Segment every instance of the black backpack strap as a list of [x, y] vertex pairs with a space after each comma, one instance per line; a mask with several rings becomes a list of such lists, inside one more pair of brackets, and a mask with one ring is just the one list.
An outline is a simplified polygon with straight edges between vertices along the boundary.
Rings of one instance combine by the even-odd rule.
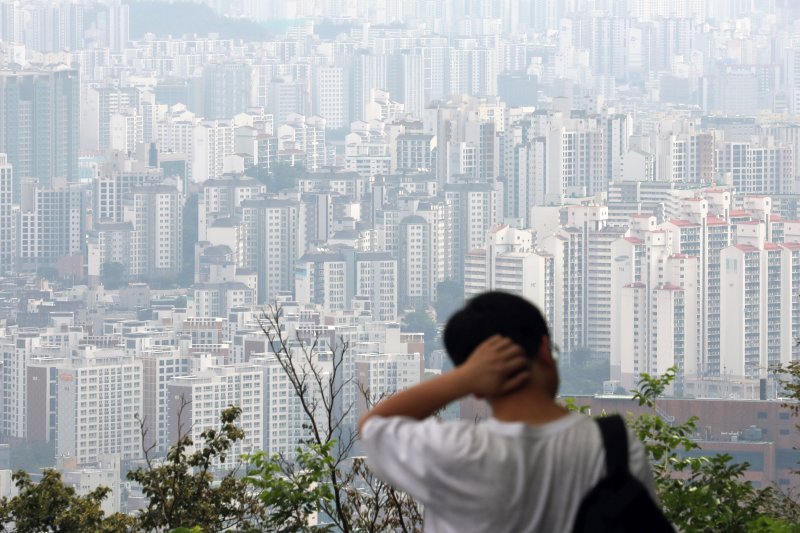
[[595, 419], [599, 427], [601, 434], [606, 456], [606, 475], [611, 476], [614, 474], [628, 473], [629, 467], [628, 436], [624, 421], [620, 415], [613, 415]]

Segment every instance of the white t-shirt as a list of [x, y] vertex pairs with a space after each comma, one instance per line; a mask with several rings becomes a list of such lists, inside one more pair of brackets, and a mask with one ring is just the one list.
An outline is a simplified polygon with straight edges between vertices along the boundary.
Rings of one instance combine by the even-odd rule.
[[[361, 438], [367, 452], [367, 464], [380, 478], [414, 497], [425, 509], [425, 530], [432, 533], [459, 532], [523, 533], [528, 532], [566, 533], [572, 529], [576, 513], [583, 497], [605, 475], [605, 454], [598, 426], [590, 417], [576, 413], [540, 426], [502, 422], [493, 418], [477, 423], [470, 421], [442, 422], [432, 418], [421, 421], [405, 417], [372, 417], [363, 426]], [[655, 500], [655, 488], [646, 452], [642, 444], [629, 430], [630, 470], [646, 486]]]

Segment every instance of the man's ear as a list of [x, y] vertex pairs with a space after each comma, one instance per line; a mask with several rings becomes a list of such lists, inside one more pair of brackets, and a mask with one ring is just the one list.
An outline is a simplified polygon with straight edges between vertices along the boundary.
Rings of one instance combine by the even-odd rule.
[[543, 336], [540, 344], [539, 351], [537, 356], [537, 360], [543, 364], [548, 367], [556, 367], [556, 362], [553, 356], [551, 347], [549, 337]]

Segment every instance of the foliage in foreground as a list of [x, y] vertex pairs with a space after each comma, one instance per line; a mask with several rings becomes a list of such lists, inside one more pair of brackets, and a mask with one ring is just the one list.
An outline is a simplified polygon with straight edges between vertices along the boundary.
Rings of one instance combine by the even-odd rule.
[[674, 367], [659, 377], [643, 374], [637, 389], [633, 391], [633, 400], [650, 411], [637, 417], [629, 416], [629, 425], [644, 444], [651, 460], [658, 493], [667, 516], [682, 532], [718, 532], [723, 533], [759, 531], [783, 531], [800, 532], [800, 505], [785, 494], [773, 487], [758, 489], [750, 482], [742, 479], [749, 465], [733, 463], [730, 454], [719, 454], [707, 456], [691, 454], [700, 448], [694, 438], [697, 428], [697, 417], [692, 417], [681, 423], [669, 422], [656, 412], [656, 400], [675, 379], [676, 373]]
[[314, 518], [323, 503], [330, 504], [333, 500], [333, 494], [330, 486], [326, 482], [330, 475], [329, 466], [332, 449], [335, 443], [332, 441], [320, 446], [311, 443], [306, 449], [298, 448], [295, 461], [291, 462], [276, 454], [269, 456], [263, 451], [244, 457], [252, 466], [245, 481], [257, 490], [261, 502], [269, 511], [264, 523], [266, 530], [282, 533], [331, 531], [332, 525], [313, 525]]
[[209, 428], [200, 433], [204, 443], [199, 450], [194, 450], [194, 443], [188, 432], [180, 434], [176, 443], [172, 445], [163, 461], [155, 462], [150, 456], [151, 449], [145, 450], [146, 467], [136, 469], [127, 474], [128, 479], [139, 483], [145, 496], [149, 499], [148, 505], [137, 517], [137, 527], [144, 531], [160, 531], [202, 525], [205, 531], [244, 530], [257, 526], [262, 518], [263, 509], [245, 481], [233, 469], [215, 480], [214, 469], [218, 463], [224, 463], [234, 443], [244, 438], [244, 432], [236, 423], [241, 413], [241, 408], [231, 405], [221, 413], [219, 429]]
[[[260, 452], [242, 458], [248, 465], [245, 476], [236, 467], [215, 480], [214, 468], [225, 461], [234, 443], [245, 437], [237, 423], [242, 411], [234, 405], [223, 411], [218, 428], [204, 430], [199, 451], [187, 433], [182, 434], [161, 462], [150, 459], [150, 450], [145, 450], [146, 466], [130, 473], [128, 478], [139, 483], [151, 504], [134, 517], [117, 514], [106, 517], [99, 506], [109, 491], [102, 487], [83, 497], [64, 484], [57, 470], [45, 470], [42, 481], [36, 484], [22, 471], [13, 476], [20, 493], [16, 498], [0, 500], [0, 532], [15, 530], [21, 533], [57, 532], [64, 533], [83, 532], [170, 531], [174, 533], [242, 532], [273, 531], [281, 533], [322, 532], [337, 530], [367, 532], [420, 530], [422, 520], [419, 506], [410, 498], [378, 480], [359, 457], [346, 459], [332, 432], [317, 431], [318, 440], [311, 439], [298, 448], [293, 460]], [[698, 418], [692, 417], [681, 423], [665, 420], [656, 410], [657, 400], [676, 377], [673, 369], [659, 377], [644, 374], [632, 399], [649, 412], [635, 417], [629, 414], [629, 426], [644, 443], [652, 462], [657, 490], [668, 518], [683, 532], [737, 532], [800, 533], [800, 507], [796, 500], [773, 487], [759, 489], [743, 479], [748, 464], [736, 464], [728, 454], [701, 456], [695, 439]], [[298, 360], [286, 349], [280, 359], [296, 385], [309, 399], [308, 388], [318, 381], [303, 381], [303, 373], [293, 364], [312, 364], [311, 350]], [[585, 410], [569, 399], [565, 402], [571, 410]], [[308, 413], [316, 413], [318, 405], [305, 405]], [[793, 375], [796, 384], [800, 375], [800, 363]], [[287, 346], [283, 339], [277, 338], [278, 345]], [[329, 397], [323, 405], [332, 405]]]
[[91, 531], [101, 533], [115, 533], [131, 531], [135, 523], [134, 518], [117, 513], [106, 517], [101, 508], [102, 501], [108, 496], [110, 489], [103, 487], [97, 489], [84, 496], [79, 496], [71, 486], [65, 485], [58, 470], [47, 469], [43, 471], [41, 482], [34, 483], [26, 472], [18, 471], [13, 474], [13, 479], [18, 490], [17, 497], [0, 499], [0, 532], [35, 533], [54, 531], [67, 533]]

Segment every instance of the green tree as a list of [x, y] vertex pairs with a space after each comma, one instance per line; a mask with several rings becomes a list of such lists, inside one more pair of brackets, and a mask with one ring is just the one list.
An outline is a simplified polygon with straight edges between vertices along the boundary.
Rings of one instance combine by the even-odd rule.
[[[774, 368], [774, 372], [778, 379], [779, 384], [782, 390], [780, 395], [793, 401], [783, 403], [783, 407], [788, 408], [794, 417], [800, 416], [800, 360], [796, 360]], [[796, 424], [795, 428], [800, 433], [800, 424]], [[795, 470], [795, 474], [800, 475], [800, 470]]]
[[[159, 531], [193, 527], [199, 525], [207, 532], [254, 528], [263, 520], [263, 509], [258, 498], [248, 490], [249, 486], [234, 468], [215, 479], [214, 468], [220, 463], [224, 463], [234, 443], [244, 438], [244, 431], [235, 424], [242, 412], [238, 406], [230, 406], [221, 412], [219, 428], [208, 428], [201, 433], [202, 447], [198, 450], [194, 450], [194, 443], [188, 432], [180, 431], [177, 440], [170, 448], [164, 460], [157, 463], [152, 457], [152, 447], [145, 449], [146, 467], [141, 467], [128, 473], [127, 478], [140, 484], [144, 494], [149, 500], [148, 506], [137, 515], [138, 529], [145, 531]], [[177, 419], [182, 420], [186, 402], [181, 402]], [[142, 443], [147, 442], [144, 421], [140, 419], [142, 431]]]
[[[781, 395], [795, 401], [786, 403], [784, 407], [788, 407], [794, 416], [800, 416], [800, 360], [795, 360], [775, 368], [775, 372], [779, 377], [779, 382], [783, 390]], [[800, 430], [800, 426], [797, 428]]]
[[296, 457], [294, 461], [288, 461], [278, 454], [268, 455], [263, 451], [244, 457], [252, 466], [245, 481], [258, 490], [258, 496], [268, 513], [264, 523], [265, 529], [279, 533], [319, 532], [331, 530], [332, 524], [313, 526], [309, 524], [312, 518], [323, 506], [332, 504], [333, 498], [331, 487], [327, 482], [331, 474], [329, 465], [333, 462], [332, 451], [335, 442], [331, 441], [322, 445], [310, 444], [306, 448], [301, 447], [296, 450]]
[[353, 481], [349, 482], [346, 488], [347, 504], [346, 508], [350, 514], [350, 521], [355, 531], [373, 532], [396, 531], [404, 532], [421, 531], [423, 519], [420, 506], [408, 495], [381, 481], [367, 466], [364, 458], [354, 458], [350, 477]]
[[[25, 471], [14, 472], [13, 479], [18, 490], [18, 495], [10, 499], [5, 498], [0, 501], [0, 531], [14, 531], [18, 533], [82, 533], [88, 531], [103, 533], [115, 533], [133, 530], [134, 520], [130, 517], [116, 513], [107, 518], [101, 508], [102, 501], [108, 496], [110, 489], [103, 487], [98, 488], [84, 496], [77, 495], [74, 488], [64, 484], [59, 472], [52, 469], [44, 469], [40, 483], [34, 483]], [[8, 529], [12, 523], [14, 529]]]
[[462, 287], [458, 282], [451, 280], [447, 280], [437, 284], [435, 308], [437, 317], [437, 322], [441, 324], [445, 323], [464, 303], [464, 293]]
[[115, 290], [125, 285], [127, 281], [127, 274], [125, 265], [118, 262], [105, 262], [102, 266], [101, 280], [105, 288], [109, 290]]
[[701, 455], [699, 446], [693, 437], [697, 427], [697, 417], [693, 416], [681, 423], [667, 420], [657, 411], [657, 400], [675, 379], [677, 370], [673, 368], [660, 377], [643, 373], [632, 398], [638, 405], [647, 407], [649, 412], [635, 417], [629, 415], [629, 423], [645, 447], [651, 459], [658, 493], [668, 518], [683, 532], [727, 532], [764, 531], [761, 527], [767, 524], [772, 528], [765, 531], [780, 531], [782, 526], [792, 524], [785, 518], [795, 516], [797, 505], [773, 488], [759, 490], [742, 478], [749, 465], [745, 463], [735, 464], [728, 454]]
[[285, 163], [274, 163], [270, 169], [263, 165], [256, 165], [246, 170], [246, 175], [257, 179], [266, 185], [269, 192], [279, 192], [296, 188], [299, 179], [305, 175], [305, 168], [301, 165], [297, 165], [293, 166]]
[[800, 533], [800, 526], [796, 521], [794, 522], [762, 515], [752, 520], [748, 524], [748, 529], [747, 531], [755, 533]]
[[[300, 463], [292, 470], [285, 468], [290, 463], [280, 460], [281, 472], [272, 465], [266, 477], [269, 488], [275, 475], [289, 477], [287, 487], [309, 485], [309, 479], [290, 479], [310, 468], [314, 471], [312, 479], [319, 479], [330, 488], [330, 496], [319, 498], [320, 513], [339, 531], [346, 533], [360, 532], [371, 533], [394, 531], [408, 532], [422, 530], [422, 514], [416, 502], [405, 494], [400, 493], [378, 479], [359, 458], [353, 458], [351, 453], [357, 437], [354, 428], [346, 423], [352, 411], [356, 408], [355, 401], [348, 403], [343, 395], [351, 378], [342, 374], [350, 346], [342, 339], [322, 339], [319, 332], [302, 332], [298, 330], [292, 338], [287, 337], [282, 322], [282, 309], [276, 305], [260, 317], [259, 324], [268, 341], [270, 349], [286, 375], [300, 406], [308, 436], [299, 446], [312, 454], [305, 457], [299, 456]], [[360, 389], [363, 402], [367, 409], [376, 399], [370, 391]], [[324, 354], [325, 364], [320, 364], [319, 353]], [[299, 518], [304, 514], [295, 512], [294, 517]], [[305, 501], [309, 506], [314, 501]]]
[[425, 310], [419, 309], [405, 314], [401, 326], [401, 331], [405, 332], [422, 333], [425, 341], [425, 355], [428, 356], [436, 347], [438, 340], [438, 328], [436, 324]]
[[223, 38], [234, 38], [249, 41], [264, 41], [270, 39], [270, 32], [261, 24], [243, 18], [223, 16], [207, 5], [188, 2], [148, 1], [125, 2], [130, 6], [130, 34], [132, 39], [139, 39], [149, 33], [159, 36], [196, 34], [203, 36], [213, 33]]
[[603, 390], [603, 382], [610, 377], [609, 360], [595, 357], [592, 351], [587, 348], [581, 348], [572, 351], [568, 361], [560, 365], [561, 381], [561, 389], [564, 394], [572, 394], [576, 395], [587, 394], [595, 394]]
[[23, 470], [29, 472], [37, 472], [45, 468], [53, 468], [55, 465], [55, 443], [32, 440], [10, 438], [6, 441], [10, 444], [10, 457], [11, 469], [16, 470]]
[[37, 269], [36, 274], [38, 278], [45, 279], [51, 281], [58, 281], [60, 278], [58, 270], [54, 267], [50, 266], [42, 266]]
[[195, 267], [195, 245], [198, 240], [198, 224], [199, 200], [197, 192], [192, 192], [187, 195], [182, 215], [183, 219], [182, 228], [182, 258], [181, 271], [178, 277], [178, 284], [183, 287], [187, 287], [194, 282]]

